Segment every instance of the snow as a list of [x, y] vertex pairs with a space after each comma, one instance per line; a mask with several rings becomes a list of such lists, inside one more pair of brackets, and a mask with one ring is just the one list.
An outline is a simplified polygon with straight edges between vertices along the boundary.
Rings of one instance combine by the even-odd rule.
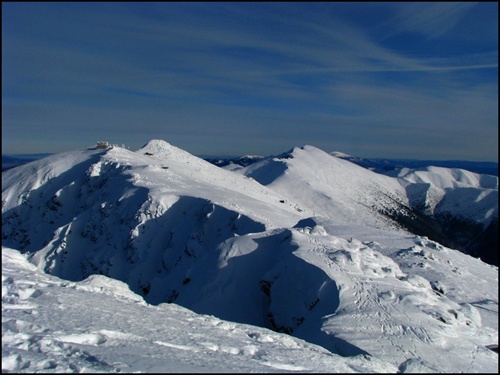
[[371, 172], [350, 162], [334, 157], [315, 147], [306, 145], [302, 147], [296, 147], [289, 152], [277, 157], [270, 157], [252, 164], [245, 168], [235, 171], [254, 179], [289, 199], [285, 203], [303, 212], [303, 216], [323, 216], [340, 223], [348, 222], [383, 228], [391, 228], [396, 229], [397, 225], [387, 220], [387, 216], [379, 211], [386, 210], [399, 211], [402, 205], [408, 205], [405, 189], [393, 178]]
[[139, 296], [129, 291], [125, 284], [103, 276], [93, 277], [80, 282], [69, 282], [44, 273], [29, 263], [18, 251], [2, 247], [2, 372], [41, 372], [45, 373], [78, 372], [210, 372], [218, 373], [233, 372], [323, 372], [326, 368], [330, 372], [357, 372], [366, 369], [377, 372], [395, 372], [395, 367], [382, 361], [362, 356], [346, 358], [333, 354], [322, 348], [299, 339], [258, 327], [224, 321], [213, 316], [196, 314], [176, 304], [149, 305]]
[[397, 176], [407, 181], [410, 181], [414, 183], [429, 183], [441, 189], [463, 187], [472, 187], [481, 188], [498, 189], [498, 180], [497, 176], [483, 175], [461, 169], [430, 166], [423, 168], [415, 169], [403, 168], [399, 171], [393, 171], [397, 172]]
[[425, 171], [407, 171], [396, 177], [377, 174], [307, 145], [233, 171], [219, 168], [161, 140], [152, 140], [136, 153], [116, 146], [107, 150], [84, 149], [51, 156], [2, 173], [2, 371], [31, 372], [458, 372], [498, 372], [498, 355], [487, 347], [498, 344], [498, 268], [406, 230], [384, 212], [406, 213], [407, 207], [428, 193], [424, 185], [438, 192], [434, 208], [469, 214], [481, 223], [498, 217], [498, 183], [487, 176], [435, 168]]
[[460, 169], [429, 166], [425, 168], [413, 169], [403, 168], [398, 172], [392, 171], [387, 174], [397, 176], [402, 186], [406, 187], [410, 201], [414, 201], [414, 205], [422, 205], [427, 206], [427, 211], [436, 214], [449, 214], [475, 221], [482, 224], [486, 227], [493, 218], [498, 218], [498, 176], [479, 174]]

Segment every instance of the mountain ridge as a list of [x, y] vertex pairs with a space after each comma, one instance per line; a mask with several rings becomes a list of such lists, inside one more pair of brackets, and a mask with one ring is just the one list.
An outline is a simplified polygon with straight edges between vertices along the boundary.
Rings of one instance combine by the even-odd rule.
[[[408, 360], [424, 360], [444, 372], [467, 367], [474, 361], [469, 354], [491, 344], [496, 332], [491, 313], [482, 309], [487, 301], [498, 301], [495, 290], [484, 290], [483, 280], [498, 280], [498, 269], [408, 230], [391, 214], [411, 215], [413, 211], [405, 189], [396, 178], [380, 175], [330, 155], [312, 146], [297, 147], [275, 157], [266, 158], [237, 171], [226, 171], [161, 140], [153, 140], [135, 152], [116, 147], [105, 150], [84, 149], [43, 159], [2, 173], [2, 244], [19, 250], [45, 272], [75, 282], [100, 274], [122, 281], [151, 304], [176, 303], [200, 314], [214, 315], [231, 321], [256, 325], [298, 337], [344, 356], [369, 355], [378, 357], [389, 353], [393, 366], [400, 366]], [[480, 351], [478, 368], [489, 369], [490, 353]], [[383, 332], [374, 342], [370, 323], [375, 318]], [[441, 364], [434, 356], [436, 351], [454, 358], [449, 364]], [[448, 331], [460, 338], [452, 350], [446, 335]], [[413, 347], [410, 356], [403, 347]]]
[[[431, 166], [436, 166], [448, 168], [455, 168], [467, 170], [475, 173], [492, 175], [498, 177], [498, 162], [487, 162], [460, 160], [426, 160], [408, 159], [364, 158], [352, 156], [338, 151], [330, 152], [331, 155], [346, 159], [365, 168], [372, 170], [378, 173], [384, 173], [392, 171], [398, 171], [404, 168], [409, 168], [413, 169]], [[231, 164], [233, 169], [247, 166], [257, 160], [264, 158], [266, 156], [256, 155], [230, 156], [196, 155], [199, 157], [211, 163], [220, 167], [226, 167]], [[52, 153], [43, 153], [41, 154], [2, 154], [2, 172], [7, 170], [47, 156], [52, 155]]]
[[395, 173], [404, 168], [415, 169], [430, 166], [449, 168], [455, 168], [467, 170], [475, 173], [493, 175], [498, 177], [498, 162], [473, 161], [463, 160], [429, 160], [407, 159], [370, 158], [364, 158], [350, 155], [337, 151], [329, 153], [332, 155], [349, 161], [379, 173]]

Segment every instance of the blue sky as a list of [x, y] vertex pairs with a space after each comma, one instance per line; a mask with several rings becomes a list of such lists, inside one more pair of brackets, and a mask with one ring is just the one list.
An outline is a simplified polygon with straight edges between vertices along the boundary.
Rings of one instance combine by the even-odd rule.
[[295, 146], [310, 144], [329, 152], [340, 151], [356, 156], [369, 157], [498, 161], [498, 3], [405, 2], [399, 3], [184, 3], [2, 3], [2, 153], [57, 152], [81, 148], [105, 140], [137, 149], [151, 139], [163, 139], [196, 155], [278, 154]]

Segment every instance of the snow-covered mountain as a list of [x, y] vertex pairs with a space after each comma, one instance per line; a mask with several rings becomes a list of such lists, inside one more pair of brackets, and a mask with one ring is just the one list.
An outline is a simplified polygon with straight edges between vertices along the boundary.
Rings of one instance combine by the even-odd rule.
[[312, 146], [305, 146], [276, 157], [269, 157], [236, 171], [256, 180], [306, 207], [312, 208], [315, 214], [341, 222], [361, 223], [382, 228], [390, 226], [402, 227], [415, 234], [425, 235], [446, 245], [482, 259], [491, 264], [498, 265], [498, 176], [479, 174], [460, 169], [429, 167], [418, 169], [403, 169], [380, 174], [354, 164], [346, 159], [347, 155], [338, 152], [328, 154]]
[[387, 229], [391, 228], [403, 232], [402, 226], [394, 217], [403, 215], [411, 217], [412, 213], [405, 191], [396, 179], [375, 173], [344, 160], [333, 157], [321, 150], [312, 146], [294, 147], [288, 152], [275, 157], [269, 157], [238, 170], [238, 172], [256, 180], [260, 183], [279, 193], [288, 199], [285, 204], [293, 205], [297, 210], [305, 212], [305, 216], [317, 216], [326, 217], [338, 223], [355, 223]]
[[[126, 283], [132, 292], [145, 298], [148, 313], [155, 315], [153, 305], [161, 306], [166, 315], [181, 311], [161, 303], [174, 303], [195, 312], [240, 324], [249, 324], [296, 337], [357, 361], [353, 371], [410, 370], [496, 372], [499, 357], [486, 346], [498, 344], [498, 268], [444, 246], [413, 230], [429, 230], [428, 218], [417, 211], [402, 177], [382, 176], [308, 145], [278, 156], [266, 158], [233, 172], [220, 168], [163, 141], [153, 140], [136, 152], [117, 147], [105, 150], [84, 149], [47, 157], [2, 173], [2, 245], [18, 250], [43, 271], [78, 285], [88, 285], [98, 274]], [[35, 293], [21, 292], [23, 281], [11, 273], [3, 277], [7, 302], [17, 293], [29, 302]], [[315, 372], [320, 368], [298, 364], [294, 356], [275, 360], [284, 370], [297, 371], [299, 367]], [[15, 356], [16, 339], [7, 344], [10, 362], [24, 363]], [[8, 334], [29, 331], [29, 325], [18, 329], [11, 324], [2, 329]], [[118, 331], [111, 325], [92, 334], [109, 339], [101, 330]], [[328, 372], [345, 371], [346, 361]], [[496, 190], [487, 178], [481, 188]], [[488, 218], [499, 217], [493, 206]], [[123, 326], [118, 332], [123, 336], [130, 333]], [[115, 285], [107, 278], [101, 279], [107, 285]], [[16, 310], [6, 308], [7, 318]], [[306, 343], [296, 347], [306, 351]], [[220, 341], [222, 334], [213, 332]], [[25, 343], [28, 353], [33, 348]], [[486, 202], [495, 203], [491, 196]]]
[[419, 169], [412, 169], [404, 168], [398, 172], [393, 174], [398, 177], [402, 185], [406, 188], [408, 197], [412, 206], [426, 213], [437, 216], [447, 214], [452, 215], [487, 225], [498, 217], [498, 177], [490, 175], [481, 175], [461, 169], [453, 169], [437, 167], [428, 167]]
[[403, 187], [405, 187], [410, 204], [414, 209], [423, 214], [434, 219], [445, 237], [442, 242], [447, 245], [482, 259], [491, 264], [498, 265], [498, 232], [498, 176], [479, 174], [460, 169], [432, 167], [413, 169], [404, 168], [397, 172], [387, 173], [397, 177]]
[[455, 160], [426, 160], [404, 159], [367, 158], [364, 158], [350, 155], [337, 151], [329, 153], [332, 155], [352, 162], [378, 173], [396, 173], [404, 168], [415, 169], [424, 168], [430, 166], [441, 167], [453, 169], [462, 169], [479, 174], [484, 174], [498, 176], [498, 162], [486, 162]]

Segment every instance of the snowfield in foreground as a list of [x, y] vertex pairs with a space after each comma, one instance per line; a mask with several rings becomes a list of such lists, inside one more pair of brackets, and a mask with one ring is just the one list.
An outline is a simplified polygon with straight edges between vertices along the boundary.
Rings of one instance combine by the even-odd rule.
[[[423, 230], [430, 225], [411, 206], [421, 201], [428, 211], [459, 210], [461, 206], [449, 203], [470, 195], [469, 213], [475, 212], [478, 227], [498, 221], [498, 178], [437, 169], [417, 173], [405, 172], [404, 179], [380, 175], [307, 145], [233, 171], [221, 169], [163, 141], [153, 140], [135, 153], [118, 147], [106, 150], [86, 149], [54, 155], [2, 173], [2, 367], [4, 371], [77, 372], [284, 372], [498, 372], [498, 354], [488, 348], [498, 344], [498, 268], [410, 231], [411, 226]], [[444, 196], [446, 205], [434, 204]]]
[[29, 372], [226, 372], [395, 372], [397, 367], [366, 355], [346, 358], [333, 354], [323, 348], [285, 334], [258, 327], [224, 321], [213, 316], [196, 314], [175, 304], [149, 305], [139, 296], [131, 292], [125, 284], [101, 275], [94, 275], [81, 282], [69, 282], [43, 273], [30, 263], [17, 251], [3, 247], [2, 252], [2, 372]]

